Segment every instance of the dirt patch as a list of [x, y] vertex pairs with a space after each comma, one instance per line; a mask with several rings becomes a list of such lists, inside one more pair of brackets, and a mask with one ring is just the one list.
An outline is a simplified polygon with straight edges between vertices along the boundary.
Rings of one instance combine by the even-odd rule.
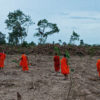
[[99, 57], [91, 57], [87, 56], [81, 57], [75, 56], [71, 56], [70, 63], [70, 69], [74, 69], [74, 72], [71, 72], [71, 73], [68, 78], [68, 80], [63, 80], [64, 78], [62, 74], [60, 72], [56, 75], [55, 71], [54, 73], [53, 60], [53, 56], [37, 55], [36, 56], [32, 55], [28, 55], [29, 60], [31, 64], [29, 67], [29, 72], [23, 72], [21, 67], [19, 67], [17, 63], [11, 62], [15, 59], [19, 59], [21, 55], [7, 55], [7, 57], [5, 63], [5, 68], [2, 70], [0, 70], [0, 100], [17, 100], [17, 96], [21, 96], [21, 100], [99, 100], [100, 98], [100, 81], [98, 78], [98, 74], [96, 70], [96, 62]]

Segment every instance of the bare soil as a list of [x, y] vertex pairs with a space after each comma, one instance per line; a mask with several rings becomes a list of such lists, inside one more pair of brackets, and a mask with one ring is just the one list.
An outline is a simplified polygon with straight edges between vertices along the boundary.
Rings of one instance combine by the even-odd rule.
[[96, 57], [83, 56], [85, 57], [71, 56], [71, 57], [69, 61], [70, 63], [70, 69], [74, 69], [75, 71], [70, 73], [68, 80], [64, 80], [63, 81], [64, 77], [60, 72], [57, 74], [55, 73], [53, 65], [53, 56], [37, 55], [28, 55], [29, 60], [31, 64], [29, 67], [29, 71], [27, 72], [23, 72], [21, 67], [19, 67], [18, 63], [12, 61], [17, 59], [17, 60], [22, 56], [20, 55], [7, 55], [5, 63], [5, 68], [2, 70], [0, 70], [0, 100], [100, 100], [100, 82], [96, 68], [96, 62], [99, 57], [95, 56]]

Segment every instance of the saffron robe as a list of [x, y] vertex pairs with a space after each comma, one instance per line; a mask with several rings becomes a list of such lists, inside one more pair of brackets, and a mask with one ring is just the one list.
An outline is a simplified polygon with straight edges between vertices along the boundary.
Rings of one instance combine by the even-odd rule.
[[100, 59], [99, 59], [96, 64], [97, 66], [97, 70], [99, 74], [99, 78], [100, 76]]
[[3, 68], [4, 67], [4, 63], [6, 56], [4, 53], [0, 53], [0, 68]]
[[56, 72], [58, 72], [60, 69], [60, 60], [59, 56], [54, 56], [54, 67]]
[[21, 67], [22, 65], [22, 70], [24, 71], [28, 71], [29, 70], [28, 65], [28, 60], [26, 55], [24, 53], [21, 58], [20, 65]]
[[64, 57], [61, 59], [61, 73], [65, 75], [69, 74], [70, 73], [68, 63], [67, 59]]

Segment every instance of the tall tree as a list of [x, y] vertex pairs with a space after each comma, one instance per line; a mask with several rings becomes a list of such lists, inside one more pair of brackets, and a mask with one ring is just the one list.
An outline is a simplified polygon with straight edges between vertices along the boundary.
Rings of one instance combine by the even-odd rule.
[[1, 31], [0, 33], [0, 44], [5, 44], [6, 43], [5, 38], [5, 33], [4, 35]]
[[80, 45], [83, 46], [84, 45], [84, 41], [82, 40], [80, 40]]
[[22, 43], [27, 35], [27, 28], [33, 23], [30, 17], [30, 16], [25, 15], [22, 11], [18, 10], [17, 10], [13, 12], [9, 12], [8, 16], [8, 20], [7, 18], [5, 22], [7, 26], [7, 28], [10, 30], [9, 35], [9, 39], [8, 37], [9, 43], [13, 44], [17, 44], [16, 45], [21, 42]]
[[40, 44], [44, 44], [46, 41], [49, 35], [51, 35], [55, 33], [59, 32], [59, 29], [56, 24], [50, 23], [45, 19], [41, 20], [40, 20], [37, 25], [38, 26], [37, 31], [39, 32], [35, 33], [34, 37], [35, 36], [37, 36], [39, 38], [39, 42]]
[[74, 30], [70, 38], [70, 43], [68, 44], [75, 44], [75, 41], [79, 41], [79, 37], [80, 37]]

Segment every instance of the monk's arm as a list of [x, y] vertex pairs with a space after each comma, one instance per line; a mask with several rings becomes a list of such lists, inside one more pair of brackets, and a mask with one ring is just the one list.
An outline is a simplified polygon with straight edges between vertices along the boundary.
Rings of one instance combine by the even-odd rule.
[[100, 65], [97, 61], [96, 66], [98, 67]]

